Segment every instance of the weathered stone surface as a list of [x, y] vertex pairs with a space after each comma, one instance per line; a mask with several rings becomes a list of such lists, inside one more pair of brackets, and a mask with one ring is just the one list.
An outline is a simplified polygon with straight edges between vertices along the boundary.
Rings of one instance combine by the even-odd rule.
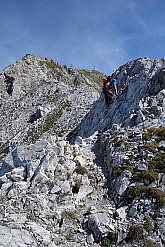
[[132, 176], [132, 173], [128, 171], [123, 171], [121, 175], [118, 177], [114, 186], [114, 190], [115, 194], [116, 197], [121, 196], [122, 196], [122, 195], [126, 190], [130, 183], [130, 180]]
[[31, 233], [26, 230], [7, 227], [8, 226], [2, 226], [1, 224], [0, 229], [0, 242], [2, 247], [11, 247], [20, 246], [24, 247], [29, 246], [37, 246], [35, 239]]
[[158, 145], [158, 148], [162, 148], [165, 149], [165, 141], [161, 141]]
[[108, 235], [109, 232], [114, 231], [114, 227], [112, 223], [110, 221], [109, 215], [105, 213], [95, 213], [97, 214], [93, 214], [88, 217], [88, 228], [93, 232], [95, 240], [97, 241], [101, 239], [104, 236]]
[[116, 210], [116, 211], [118, 215], [119, 218], [120, 216], [121, 221], [124, 221], [126, 218], [127, 214], [126, 210], [128, 210], [128, 206], [124, 206], [119, 208]]
[[[47, 58], [43, 59], [33, 55], [26, 55], [24, 58], [6, 68], [0, 76], [0, 97], [2, 110], [0, 114], [1, 119], [0, 126], [1, 131], [0, 168], [0, 245], [7, 247], [13, 246], [80, 247], [84, 246], [97, 247], [110, 242], [113, 247], [131, 247], [140, 245], [136, 240], [132, 240], [129, 232], [131, 226], [151, 227], [150, 231], [144, 230], [145, 240], [151, 240], [159, 246], [164, 246], [164, 224], [165, 219], [164, 204], [165, 182], [164, 165], [165, 97], [165, 60], [152, 60], [148, 58], [141, 58], [128, 62], [113, 73], [112, 77], [117, 79], [119, 95], [109, 107], [105, 109], [104, 95], [97, 92], [102, 84], [101, 79], [104, 75], [96, 71], [89, 71], [67, 68]], [[149, 226], [151, 222], [146, 220], [151, 220], [154, 227]]]

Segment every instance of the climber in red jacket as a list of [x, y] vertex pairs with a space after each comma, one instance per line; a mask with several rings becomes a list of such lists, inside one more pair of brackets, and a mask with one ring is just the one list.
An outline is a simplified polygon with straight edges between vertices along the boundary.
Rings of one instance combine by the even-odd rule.
[[116, 84], [116, 79], [112, 79], [109, 75], [107, 78], [104, 78], [102, 79], [103, 83], [103, 92], [105, 96], [105, 105], [107, 106], [111, 103], [112, 103], [114, 95], [114, 93], [117, 97], [118, 96], [118, 92]]

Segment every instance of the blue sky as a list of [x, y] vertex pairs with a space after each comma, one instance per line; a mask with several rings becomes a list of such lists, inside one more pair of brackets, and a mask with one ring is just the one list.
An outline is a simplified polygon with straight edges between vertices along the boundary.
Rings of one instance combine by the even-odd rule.
[[137, 58], [146, 56], [152, 59], [158, 59], [165, 57], [164, 53], [165, 49], [165, 0], [1, 0], [0, 3], [0, 72], [8, 65], [14, 63], [28, 53], [44, 57], [50, 58], [62, 65], [66, 64], [69, 68], [72, 65], [77, 68], [90, 70], [95, 69], [105, 73], [110, 74], [121, 65], [129, 61]]

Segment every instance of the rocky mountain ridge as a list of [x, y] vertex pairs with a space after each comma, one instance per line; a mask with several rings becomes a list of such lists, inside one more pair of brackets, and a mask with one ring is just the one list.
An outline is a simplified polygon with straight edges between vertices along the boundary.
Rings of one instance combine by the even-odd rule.
[[43, 59], [29, 54], [22, 59], [6, 68], [0, 76], [1, 122], [0, 193], [0, 211], [1, 223], [0, 240], [1, 246], [26, 246], [69, 247], [90, 246], [97, 247], [120, 246], [124, 247], [143, 246], [148, 247], [165, 246], [165, 177], [164, 173], [165, 162], [165, 59], [153, 60], [146, 58], [141, 58], [128, 62], [113, 73], [112, 77], [117, 79], [117, 84], [120, 94], [109, 107], [105, 109], [104, 96], [101, 92], [101, 78], [105, 75], [97, 71], [79, 70], [60, 65], [48, 58]]
[[[80, 119], [82, 119], [85, 114], [92, 106], [92, 102], [98, 98], [98, 91], [100, 87], [100, 81], [103, 74], [96, 71], [89, 72], [84, 70], [77, 70], [72, 67], [68, 69], [66, 66], [62, 66], [50, 59], [46, 58], [44, 59], [33, 55], [27, 54], [23, 59], [19, 60], [14, 64], [7, 67], [0, 76], [1, 87], [0, 91], [1, 107], [2, 107], [0, 127], [3, 135], [1, 141], [3, 144], [9, 140], [14, 138], [17, 135], [18, 131], [20, 136], [22, 129], [22, 136], [16, 139], [26, 139], [24, 140], [32, 139], [30, 133], [37, 129], [36, 135], [40, 135], [51, 128], [58, 129], [59, 132], [67, 132], [79, 123]], [[60, 121], [58, 121], [61, 117], [63, 122], [66, 122], [65, 127], [62, 123], [63, 129], [60, 129], [61, 125]], [[86, 97], [82, 96], [83, 91]], [[92, 80], [88, 80], [89, 75]], [[37, 136], [32, 138], [37, 140]], [[35, 128], [31, 128], [33, 124]]]

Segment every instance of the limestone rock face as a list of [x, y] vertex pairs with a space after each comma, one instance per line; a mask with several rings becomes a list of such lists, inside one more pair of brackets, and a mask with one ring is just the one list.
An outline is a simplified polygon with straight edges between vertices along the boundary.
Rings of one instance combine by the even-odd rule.
[[130, 61], [116, 70], [111, 76], [117, 79], [117, 85], [119, 93], [110, 106], [105, 108], [104, 96], [101, 92], [102, 83], [100, 79], [106, 75], [97, 71], [89, 71], [62, 66], [50, 59], [27, 54], [24, 58], [9, 66], [0, 75], [0, 102], [1, 108], [0, 117], [1, 143], [0, 152], [0, 245], [6, 247], [16, 246], [71, 247], [94, 247], [109, 246], [113, 247], [154, 246], [165, 246], [165, 240], [165, 113], [165, 75], [164, 71], [165, 59], [153, 60], [146, 57]]
[[4, 69], [4, 70], [0, 76], [0, 103], [2, 110], [0, 114], [1, 119], [0, 126], [2, 135], [1, 138], [1, 143], [5, 143], [10, 139], [24, 140], [28, 142], [32, 140], [35, 141], [43, 133], [51, 128], [62, 135], [69, 132], [69, 130], [76, 126], [90, 109], [94, 101], [98, 98], [99, 94], [98, 92], [103, 74], [96, 71], [89, 72], [84, 70], [77, 70], [73, 68], [71, 70], [65, 66], [62, 66], [50, 59], [46, 58], [44, 59], [33, 55], [27, 54], [25, 57]]
[[102, 93], [100, 98], [94, 103], [92, 108], [89, 113], [83, 121], [83, 123], [78, 125], [75, 131], [78, 131], [81, 136], [86, 138], [91, 135], [96, 131], [101, 131], [103, 132], [107, 129], [111, 128], [115, 124], [132, 127], [141, 123], [148, 119], [152, 114], [157, 115], [158, 123], [160, 120], [160, 126], [164, 120], [164, 99], [165, 77], [163, 70], [165, 63], [164, 59], [158, 60], [151, 60], [148, 58], [139, 58], [139, 59], [129, 62], [121, 67], [112, 74], [112, 78], [116, 78], [119, 95], [116, 99], [111, 106], [105, 109], [104, 100], [104, 96]]

